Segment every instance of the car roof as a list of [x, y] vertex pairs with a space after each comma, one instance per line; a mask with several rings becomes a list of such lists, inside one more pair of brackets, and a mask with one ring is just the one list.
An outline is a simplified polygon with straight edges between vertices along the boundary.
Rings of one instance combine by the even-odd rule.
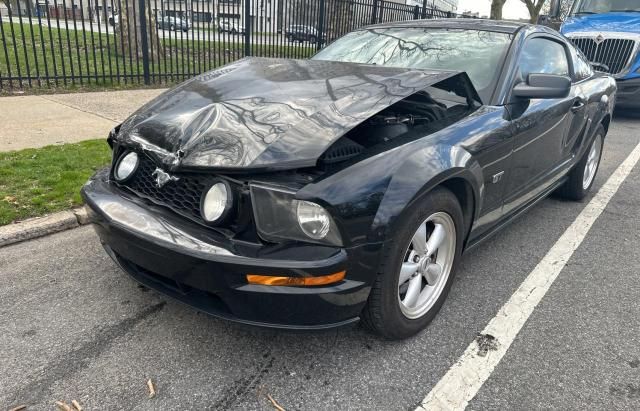
[[513, 34], [524, 27], [536, 27], [526, 22], [516, 22], [482, 19], [460, 18], [453, 19], [433, 19], [413, 20], [397, 22], [392, 22], [366, 26], [369, 28], [413, 27], [448, 28], [459, 29], [480, 30], [500, 32]]

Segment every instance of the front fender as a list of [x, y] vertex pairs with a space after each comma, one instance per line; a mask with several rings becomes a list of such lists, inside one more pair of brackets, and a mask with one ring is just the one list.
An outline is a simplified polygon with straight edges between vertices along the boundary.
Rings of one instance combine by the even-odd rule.
[[475, 200], [481, 198], [483, 176], [480, 167], [471, 154], [461, 147], [442, 143], [426, 145], [422, 143], [417, 147], [411, 144], [394, 149], [369, 158], [320, 181], [307, 185], [296, 194], [298, 198], [317, 202], [329, 210], [340, 229], [345, 246], [379, 243], [386, 239], [393, 224], [407, 207], [437, 185], [453, 178], [463, 178], [472, 187]]
[[[471, 154], [460, 146], [452, 146], [442, 144], [424, 148], [412, 154], [395, 172], [390, 182], [376, 214], [371, 228], [373, 237], [383, 240], [387, 238], [398, 218], [412, 205], [437, 186], [455, 178], [464, 180], [472, 190], [475, 203], [482, 198], [481, 194], [483, 189], [483, 176], [481, 167]], [[475, 220], [480, 208], [476, 205], [471, 221]]]

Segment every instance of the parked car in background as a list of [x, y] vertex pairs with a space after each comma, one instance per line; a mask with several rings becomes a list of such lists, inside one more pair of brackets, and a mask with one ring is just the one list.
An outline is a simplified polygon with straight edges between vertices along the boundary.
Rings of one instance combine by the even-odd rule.
[[187, 20], [184, 20], [180, 18], [171, 16], [164, 16], [157, 21], [157, 28], [165, 30], [177, 31], [180, 30], [186, 32], [188, 31], [190, 27]]
[[319, 41], [323, 44], [327, 38], [323, 35], [321, 39], [318, 32], [314, 27], [303, 25], [289, 25], [285, 30], [285, 36], [289, 42], [296, 41], [303, 42], [307, 41], [311, 43], [315, 43]]
[[224, 21], [220, 23], [218, 27], [218, 31], [222, 33], [239, 34], [245, 34], [245, 28], [239, 24], [233, 23], [226, 21]]
[[435, 316], [447, 297], [462, 253], [484, 241], [552, 192], [571, 200], [585, 199], [594, 183], [615, 100], [616, 83], [611, 76], [593, 71], [586, 60], [564, 36], [549, 28], [520, 23], [459, 19], [442, 19], [387, 23], [359, 29], [340, 38], [308, 60], [245, 58], [186, 82], [154, 99], [114, 129], [107, 140], [113, 151], [112, 166], [97, 173], [81, 190], [91, 219], [108, 255], [126, 272], [141, 283], [213, 315], [246, 324], [299, 329], [317, 329], [343, 325], [362, 319], [366, 326], [388, 339], [406, 338], [422, 330]]
[[[615, 78], [618, 86], [617, 105], [621, 107], [640, 109], [640, 0], [575, 0], [569, 14], [559, 30], [575, 44], [598, 71], [606, 72]], [[556, 0], [552, 5], [552, 20], [558, 17], [560, 3]]]

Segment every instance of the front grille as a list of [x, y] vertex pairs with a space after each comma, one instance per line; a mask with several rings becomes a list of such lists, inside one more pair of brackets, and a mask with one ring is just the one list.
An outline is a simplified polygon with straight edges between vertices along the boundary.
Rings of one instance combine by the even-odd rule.
[[606, 39], [598, 44], [595, 37], [572, 37], [571, 40], [585, 55], [590, 62], [605, 65], [608, 70], [601, 66], [597, 69], [613, 75], [620, 74], [628, 65], [636, 48], [636, 40], [614, 38]]
[[174, 174], [180, 180], [167, 182], [163, 187], [158, 188], [152, 175], [156, 167], [155, 163], [145, 155], [141, 155], [138, 168], [131, 180], [125, 183], [125, 186], [141, 197], [145, 198], [159, 204], [170, 208], [174, 211], [187, 217], [200, 222], [202, 221], [200, 210], [200, 200], [203, 192], [212, 182], [215, 177], [196, 173], [188, 173]]

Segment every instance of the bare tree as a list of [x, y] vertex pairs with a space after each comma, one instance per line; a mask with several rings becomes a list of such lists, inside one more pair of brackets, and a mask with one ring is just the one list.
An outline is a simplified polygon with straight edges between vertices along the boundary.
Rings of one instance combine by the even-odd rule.
[[326, 15], [324, 19], [324, 28], [326, 37], [330, 40], [332, 40], [343, 35], [354, 28], [353, 16], [353, 1], [337, 0], [328, 0], [326, 3]]
[[140, 15], [140, 2], [137, 0], [129, 0], [127, 6], [122, 8], [120, 12], [119, 21], [122, 31], [122, 41], [123, 49], [122, 51], [124, 55], [136, 55], [141, 59], [143, 55], [141, 23], [141, 19], [144, 18], [146, 24], [147, 40], [147, 48], [150, 58], [153, 58], [159, 39], [155, 29], [156, 23], [156, 19], [153, 12], [149, 7], [145, 7], [143, 16]]
[[[20, 12], [21, 16], [28, 15], [35, 15], [35, 7], [34, 0], [27, 0], [24, 7], [21, 7]], [[18, 16], [18, 0], [3, 0], [2, 2], [4, 3], [8, 10], [10, 10], [12, 16]]]
[[3, 0], [2, 2], [4, 3], [7, 9], [11, 11], [12, 15], [14, 12], [14, 10], [17, 10], [17, 0]]
[[530, 18], [530, 23], [536, 23], [537, 21], [543, 6], [545, 4], [545, 0], [521, 0], [521, 2], [525, 4], [529, 12]]
[[501, 20], [502, 18], [502, 11], [503, 7], [506, 2], [506, 0], [492, 0], [491, 7], [490, 18], [496, 20]]

